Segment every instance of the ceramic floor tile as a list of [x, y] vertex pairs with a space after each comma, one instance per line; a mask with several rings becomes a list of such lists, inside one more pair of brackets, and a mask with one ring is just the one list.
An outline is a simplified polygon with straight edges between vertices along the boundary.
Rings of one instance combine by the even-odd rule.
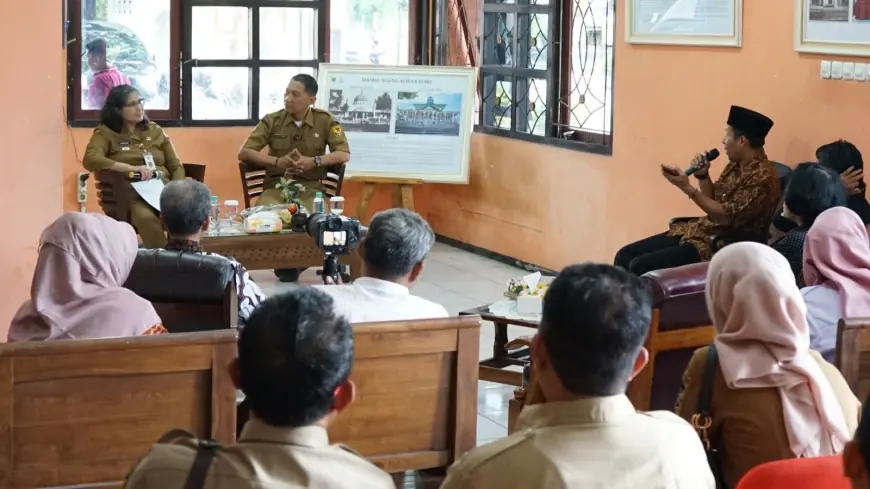
[[508, 401], [513, 398], [515, 387], [506, 385], [483, 381], [479, 381], [478, 396], [478, 413], [487, 416], [492, 415], [493, 417], [497, 414], [507, 410], [508, 406]]
[[491, 440], [505, 437], [507, 434], [507, 428], [499, 425], [493, 421], [483, 416], [478, 415], [477, 422], [477, 440]]

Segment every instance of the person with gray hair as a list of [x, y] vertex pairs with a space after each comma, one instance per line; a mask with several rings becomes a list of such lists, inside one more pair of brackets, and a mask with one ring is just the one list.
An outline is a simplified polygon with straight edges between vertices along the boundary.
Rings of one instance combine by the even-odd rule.
[[[211, 193], [206, 185], [191, 179], [171, 181], [164, 188], [160, 197], [161, 219], [167, 231], [168, 239], [166, 250], [216, 256], [220, 255], [204, 252], [200, 243], [203, 234], [208, 230], [211, 207]], [[239, 323], [243, 324], [258, 305], [267, 299], [259, 287], [250, 277], [246, 269], [233, 259], [223, 257], [230, 261], [235, 271], [235, 280], [239, 309]]]
[[403, 209], [392, 209], [376, 213], [369, 226], [367, 234], [360, 245], [364, 264], [362, 277], [348, 285], [326, 285], [320, 289], [332, 296], [335, 302], [336, 311], [353, 323], [420, 319], [449, 317], [448, 313], [442, 305], [411, 295], [410, 290], [421, 276], [424, 261], [435, 241], [435, 235], [428, 223], [419, 214]]

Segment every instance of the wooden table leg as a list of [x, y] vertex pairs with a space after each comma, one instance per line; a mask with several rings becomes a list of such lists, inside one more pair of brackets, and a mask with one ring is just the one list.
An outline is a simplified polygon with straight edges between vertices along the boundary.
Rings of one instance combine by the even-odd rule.
[[503, 323], [493, 323], [495, 328], [495, 337], [493, 347], [493, 359], [501, 359], [507, 356], [507, 351], [505, 347], [508, 341], [507, 328], [507, 324]]

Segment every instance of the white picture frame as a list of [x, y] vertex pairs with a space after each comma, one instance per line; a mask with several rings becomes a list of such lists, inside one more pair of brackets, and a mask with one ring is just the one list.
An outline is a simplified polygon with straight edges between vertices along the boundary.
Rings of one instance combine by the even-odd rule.
[[[626, 15], [625, 22], [626, 42], [632, 44], [676, 45], [691, 46], [742, 47], [742, 32], [743, 0], [625, 0]], [[697, 18], [679, 8], [683, 5], [697, 5], [697, 1], [719, 4], [731, 14], [718, 18]], [[664, 7], [669, 1], [670, 5], [665, 9]]]
[[469, 167], [471, 136], [473, 130], [478, 68], [438, 66], [396, 66], [321, 64], [318, 70], [319, 95], [315, 107], [329, 111], [340, 123], [349, 143], [351, 158], [346, 168], [345, 176], [352, 179], [381, 178], [419, 180], [428, 183], [468, 184], [469, 180]]
[[[817, 0], [821, 5], [813, 5], [816, 0], [794, 0], [795, 22], [794, 36], [795, 50], [804, 53], [870, 57], [870, 11], [861, 11], [862, 19], [857, 18], [857, 4], [867, 0]], [[813, 13], [817, 18], [813, 19]]]

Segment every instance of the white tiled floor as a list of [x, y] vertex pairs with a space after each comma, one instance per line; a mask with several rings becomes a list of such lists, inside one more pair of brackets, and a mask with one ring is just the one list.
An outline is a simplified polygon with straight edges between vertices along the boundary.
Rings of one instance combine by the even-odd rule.
[[[528, 272], [439, 243], [434, 246], [427, 260], [421, 281], [413, 290], [414, 294], [442, 304], [451, 314], [499, 300], [509, 279], [523, 275]], [[478, 444], [483, 444], [505, 436], [507, 431], [507, 403], [513, 394], [514, 387], [481, 381], [478, 390], [478, 409], [477, 432]], [[271, 271], [255, 271], [250, 274], [268, 296], [290, 290], [297, 285], [279, 283]], [[481, 328], [480, 347], [480, 359], [492, 357], [492, 345], [495, 337], [492, 323], [484, 322]], [[315, 285], [321, 283], [314, 269], [305, 272], [299, 280], [299, 285]], [[511, 326], [508, 333], [509, 338], [532, 334], [533, 330]]]

